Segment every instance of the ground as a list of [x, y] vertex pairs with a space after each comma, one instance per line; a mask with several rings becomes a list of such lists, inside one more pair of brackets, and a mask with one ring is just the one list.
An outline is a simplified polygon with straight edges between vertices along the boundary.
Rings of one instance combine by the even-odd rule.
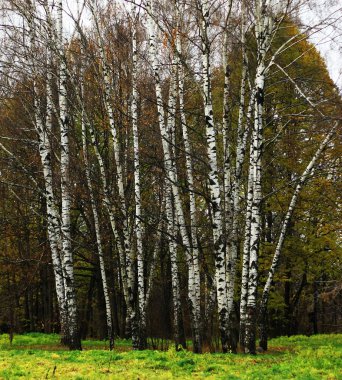
[[59, 336], [36, 333], [22, 335], [15, 335], [11, 346], [7, 335], [0, 335], [0, 379], [109, 379], [150, 379], [228, 379], [303, 379], [342, 379], [342, 335], [319, 335], [308, 337], [303, 336], [285, 337], [270, 340], [270, 351], [253, 357], [240, 354], [207, 354], [197, 355], [187, 351], [176, 352], [172, 349], [165, 351], [158, 351], [150, 350], [135, 352], [130, 350], [130, 341], [117, 341], [115, 350], [111, 352], [106, 349], [106, 343], [99, 341], [83, 341], [84, 350], [80, 352], [69, 352], [59, 345]]

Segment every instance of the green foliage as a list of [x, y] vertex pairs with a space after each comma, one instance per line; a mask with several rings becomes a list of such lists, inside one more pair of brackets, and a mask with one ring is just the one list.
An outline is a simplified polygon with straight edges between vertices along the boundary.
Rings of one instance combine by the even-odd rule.
[[[186, 379], [196, 378], [205, 379], [304, 379], [341, 379], [340, 366], [342, 358], [342, 335], [293, 336], [289, 338], [281, 337], [270, 341], [270, 352], [253, 357], [240, 354], [236, 355], [208, 354], [197, 355], [184, 350], [177, 353], [173, 348], [165, 352], [148, 350], [144, 351], [129, 351], [127, 345], [127, 341], [117, 341], [116, 349], [111, 353], [107, 350], [89, 349], [103, 346], [104, 341], [83, 341], [85, 350], [81, 352], [71, 352], [63, 350], [59, 343], [59, 335], [51, 335], [32, 333], [15, 337], [10, 347], [7, 334], [0, 336], [0, 378], [5, 379], [23, 378], [28, 379], [52, 378], [57, 379], [139, 379], [169, 379], [173, 378]], [[45, 350], [37, 349], [45, 344]]]

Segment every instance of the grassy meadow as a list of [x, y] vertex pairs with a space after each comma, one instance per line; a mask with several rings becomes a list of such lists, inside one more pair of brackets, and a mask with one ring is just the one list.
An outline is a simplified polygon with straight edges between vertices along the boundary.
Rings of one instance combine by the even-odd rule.
[[29, 334], [15, 336], [10, 346], [8, 335], [0, 335], [0, 379], [122, 379], [205, 379], [300, 379], [304, 380], [323, 379], [342, 379], [342, 335], [327, 335], [283, 337], [271, 340], [269, 351], [253, 357], [240, 354], [236, 355], [230, 354], [225, 355], [221, 353], [196, 355], [188, 351], [177, 352], [173, 349], [162, 351], [147, 350], [138, 352], [130, 350], [130, 341], [116, 341], [116, 349], [111, 352], [107, 350], [105, 341], [83, 341], [83, 352], [71, 352], [59, 345], [59, 336], [36, 333]]

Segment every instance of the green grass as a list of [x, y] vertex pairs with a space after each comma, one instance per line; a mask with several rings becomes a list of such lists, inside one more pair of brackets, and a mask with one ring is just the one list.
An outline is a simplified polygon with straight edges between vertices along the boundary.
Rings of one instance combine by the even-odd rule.
[[[0, 350], [6, 350], [21, 349], [25, 350], [30, 349], [42, 350], [57, 351], [64, 351], [65, 347], [60, 344], [60, 335], [55, 334], [29, 333], [21, 335], [14, 335], [12, 344], [9, 343], [9, 338], [7, 334], [0, 335]], [[82, 345], [84, 350], [93, 350], [97, 349], [100, 350], [104, 350], [108, 349], [108, 342], [96, 340], [83, 340]], [[116, 347], [120, 350], [128, 350], [131, 346], [131, 341], [122, 339], [120, 340], [116, 340], [115, 343], [118, 347]]]
[[289, 338], [283, 337], [271, 340], [269, 352], [255, 356], [214, 354], [195, 355], [187, 351], [176, 352], [172, 349], [163, 352], [150, 350], [135, 352], [129, 349], [130, 341], [117, 341], [115, 350], [111, 352], [105, 349], [105, 342], [89, 340], [83, 341], [84, 351], [80, 352], [68, 352], [59, 345], [59, 336], [53, 334], [49, 335], [36, 333], [14, 336], [13, 345], [9, 344], [8, 335], [0, 335], [0, 379], [109, 379], [187, 379], [271, 379], [300, 379], [304, 380], [325, 379], [342, 379], [342, 335], [319, 335], [310, 337], [296, 336]]

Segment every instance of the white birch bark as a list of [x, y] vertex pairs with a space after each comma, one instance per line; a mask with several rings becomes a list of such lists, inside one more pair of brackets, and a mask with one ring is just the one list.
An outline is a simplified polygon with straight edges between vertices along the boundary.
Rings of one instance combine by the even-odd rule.
[[139, 141], [138, 124], [138, 114], [137, 103], [138, 99], [137, 82], [137, 60], [138, 56], [137, 51], [137, 42], [136, 19], [135, 15], [133, 13], [132, 48], [132, 100], [131, 109], [133, 133], [134, 166], [134, 183], [135, 205], [135, 232], [136, 238], [137, 260], [138, 295], [139, 319], [139, 349], [144, 349], [147, 347], [146, 334], [146, 302], [145, 285], [144, 266], [143, 243], [143, 234], [141, 200], [140, 169]]
[[200, 321], [197, 312], [198, 308], [196, 304], [197, 291], [199, 284], [197, 286], [194, 270], [192, 263], [192, 253], [190, 241], [186, 228], [185, 219], [178, 187], [176, 182], [177, 178], [174, 165], [172, 165], [172, 156], [170, 150], [170, 143], [165, 121], [165, 117], [162, 94], [161, 83], [158, 60], [156, 49], [155, 32], [155, 25], [152, 17], [153, 13], [152, 1], [146, 1], [146, 7], [148, 14], [148, 26], [150, 50], [150, 54], [155, 82], [155, 88], [157, 105], [158, 121], [162, 138], [162, 143], [164, 158], [164, 165], [166, 174], [166, 178], [170, 183], [174, 199], [177, 221], [187, 257], [189, 278], [188, 277], [189, 291], [189, 298], [191, 318], [193, 334], [193, 348], [195, 352], [201, 352], [200, 329]]
[[81, 90], [80, 88], [82, 104], [81, 120], [82, 128], [82, 140], [83, 158], [84, 162], [87, 186], [89, 191], [90, 201], [94, 223], [97, 249], [102, 283], [106, 314], [107, 331], [109, 342], [109, 348], [111, 351], [114, 347], [114, 334], [112, 316], [112, 312], [107, 280], [104, 258], [103, 246], [101, 237], [100, 222], [95, 198], [91, 178], [88, 153], [87, 134], [87, 130], [84, 106], [84, 82], [83, 67], [81, 73]]
[[149, 304], [151, 297], [153, 287], [153, 283], [155, 275], [157, 260], [161, 238], [162, 228], [162, 218], [161, 218], [158, 224], [156, 238], [156, 240], [153, 252], [153, 256], [151, 264], [149, 270], [148, 278], [146, 288], [145, 303], [145, 307], [147, 308]]
[[255, 354], [256, 350], [255, 342], [256, 336], [256, 308], [258, 275], [258, 258], [259, 244], [261, 224], [260, 211], [262, 195], [261, 182], [261, 158], [263, 121], [264, 99], [265, 73], [266, 68], [265, 61], [266, 53], [269, 48], [273, 25], [271, 17], [266, 14], [267, 10], [263, 0], [258, 0], [256, 4], [256, 23], [255, 27], [257, 43], [257, 66], [255, 80], [255, 88], [254, 123], [252, 141], [251, 169], [253, 172], [253, 195], [250, 231], [248, 285], [245, 327], [246, 331], [245, 338], [245, 352]]
[[60, 163], [61, 177], [61, 226], [62, 248], [62, 257], [65, 282], [65, 291], [68, 314], [68, 324], [69, 330], [68, 343], [69, 349], [81, 349], [81, 344], [79, 332], [77, 312], [76, 296], [74, 280], [73, 257], [71, 243], [71, 222], [70, 209], [71, 205], [70, 186], [70, 161], [69, 140], [70, 116], [68, 115], [67, 96], [67, 73], [66, 60], [63, 45], [63, 1], [59, 0], [57, 8], [58, 39], [59, 57], [59, 86], [58, 91], [59, 99], [60, 125], [61, 129], [60, 133], [61, 153]]
[[[242, 269], [241, 284], [240, 307], [240, 336], [239, 340], [242, 347], [244, 347], [245, 337], [246, 306], [247, 306], [248, 281], [249, 275], [249, 258], [251, 230], [252, 205], [253, 201], [253, 167], [252, 163], [253, 145], [250, 143], [250, 153], [249, 155], [250, 159], [248, 171], [247, 187], [246, 202], [245, 225], [243, 247]], [[246, 119], [246, 127], [244, 132], [243, 141], [244, 139], [243, 145], [246, 147], [249, 124], [251, 121], [252, 115], [254, 108], [255, 88], [253, 88], [250, 98]]]
[[[262, 195], [261, 190], [261, 135], [262, 111], [263, 107], [258, 104], [259, 100], [257, 100], [255, 107], [255, 114], [254, 129], [252, 139], [252, 154], [250, 162], [252, 172], [253, 172], [252, 186], [253, 196], [251, 207], [251, 214], [249, 254], [248, 284], [245, 327], [246, 325], [245, 350], [248, 353], [255, 353], [255, 323], [258, 271], [257, 263], [258, 263], [259, 240], [260, 236], [260, 208]], [[262, 86], [258, 88], [258, 95], [263, 97], [263, 79], [260, 80], [258, 85]]]
[[175, 347], [177, 351], [179, 349], [180, 341], [180, 327], [179, 325], [181, 309], [180, 297], [179, 278], [177, 254], [177, 249], [175, 241], [175, 224], [173, 212], [172, 201], [172, 192], [170, 184], [166, 184], [166, 208], [167, 230], [169, 251], [170, 255], [171, 269], [171, 282], [172, 290], [173, 312], [173, 319], [174, 337]]
[[[184, 70], [180, 60], [177, 61], [178, 69], [178, 86], [179, 108], [182, 130], [182, 134], [184, 145], [185, 158], [186, 168], [186, 172], [189, 195], [190, 217], [190, 224], [191, 235], [193, 254], [194, 260], [198, 259], [197, 234], [197, 226], [198, 222], [196, 216], [196, 202], [193, 171], [192, 156], [187, 120], [185, 112], [184, 93]], [[177, 49], [179, 54], [182, 54], [181, 43], [179, 33], [177, 33]]]
[[[244, 1], [242, 7], [241, 36], [242, 58], [242, 70], [240, 90], [240, 98], [238, 119], [237, 132], [237, 141], [236, 152], [235, 171], [233, 176], [228, 175], [234, 179], [231, 182], [226, 184], [225, 199], [230, 198], [230, 205], [226, 203], [226, 207], [230, 207], [230, 211], [231, 217], [225, 221], [231, 224], [228, 244], [229, 250], [227, 256], [227, 272], [228, 276], [227, 283], [228, 311], [229, 325], [230, 330], [232, 330], [233, 318], [233, 311], [234, 293], [236, 274], [236, 266], [238, 254], [239, 234], [239, 229], [238, 221], [240, 214], [240, 195], [243, 189], [242, 176], [242, 170], [245, 157], [248, 129], [248, 115], [246, 124], [244, 121], [247, 73], [248, 67], [246, 47], [246, 11]], [[230, 332], [231, 345], [231, 349], [236, 350], [237, 343], [235, 339], [234, 331]], [[230, 165], [225, 168], [225, 176], [226, 170], [230, 170]], [[251, 113], [251, 108], [247, 112]], [[252, 93], [251, 99], [254, 97]], [[253, 104], [251, 100], [250, 106]]]
[[[60, 225], [60, 218], [53, 186], [53, 175], [51, 159], [52, 155], [49, 137], [52, 127], [52, 78], [50, 65], [51, 63], [51, 54], [50, 49], [47, 49], [46, 86], [47, 99], [46, 100], [46, 117], [45, 126], [39, 111], [38, 91], [35, 80], [33, 83], [34, 101], [34, 114], [33, 118], [38, 137], [39, 149], [39, 153], [43, 170], [46, 204], [47, 218], [48, 236], [51, 252], [53, 269], [54, 273], [57, 299], [60, 317], [61, 332], [63, 341], [67, 334], [67, 306], [65, 296], [64, 278], [61, 258], [60, 245], [61, 236]], [[29, 2], [29, 30], [31, 45], [31, 64], [35, 75], [35, 65], [34, 55], [36, 43], [36, 6], [35, 2]]]
[[124, 190], [124, 184], [123, 169], [120, 158], [120, 147], [118, 137], [117, 127], [115, 123], [114, 111], [111, 99], [111, 82], [109, 72], [109, 68], [105, 53], [101, 32], [97, 17], [97, 8], [96, 1], [92, 0], [89, 3], [96, 29], [98, 35], [98, 39], [103, 80], [104, 84], [104, 99], [106, 111], [109, 119], [109, 124], [112, 137], [114, 154], [116, 169], [116, 176], [119, 202], [119, 208], [122, 220], [124, 261], [125, 265], [126, 274], [123, 278], [128, 280], [126, 286], [128, 299], [127, 310], [131, 326], [133, 349], [139, 349], [139, 334], [137, 317], [134, 302], [134, 285], [135, 281], [134, 258], [132, 247], [130, 239], [128, 218]]
[[[166, 181], [166, 202], [167, 220], [169, 240], [169, 246], [171, 266], [172, 286], [172, 293], [174, 312], [173, 316], [174, 326], [174, 338], [176, 350], [180, 349], [180, 345], [184, 344], [181, 339], [182, 329], [181, 323], [182, 323], [180, 292], [179, 275], [177, 255], [177, 245], [175, 241], [177, 233], [175, 219], [172, 202], [172, 188], [170, 181]], [[172, 62], [172, 68], [170, 81], [169, 96], [167, 115], [167, 128], [172, 169], [175, 174], [175, 179], [177, 182], [176, 155], [176, 138], [175, 134], [177, 90], [179, 84], [177, 74], [178, 68], [175, 56]], [[193, 244], [190, 248], [192, 253], [191, 261], [188, 263], [190, 283], [189, 284], [189, 292], [192, 298], [192, 313], [198, 321], [200, 317], [199, 312], [199, 301], [200, 291], [196, 292], [195, 285], [200, 283], [196, 281], [193, 254]]]
[[221, 200], [220, 187], [218, 173], [216, 138], [213, 110], [211, 87], [210, 50], [208, 37], [209, 17], [209, 11], [207, 1], [197, 0], [199, 14], [201, 19], [200, 32], [202, 43], [202, 68], [203, 96], [206, 128], [207, 151], [209, 167], [209, 185], [212, 209], [212, 219], [213, 237], [215, 261], [215, 274], [220, 332], [223, 352], [227, 352], [228, 348], [228, 311], [227, 288], [226, 278], [225, 247], [223, 235]]
[[40, 157], [43, 169], [44, 182], [45, 186], [45, 192], [47, 216], [48, 234], [54, 272], [57, 298], [60, 316], [60, 320], [62, 337], [62, 342], [67, 334], [67, 307], [65, 298], [64, 279], [59, 244], [61, 235], [60, 230], [60, 217], [57, 209], [55, 196], [53, 188], [53, 177], [51, 165], [51, 151], [48, 134], [46, 133], [47, 126], [44, 126], [39, 114], [37, 100], [35, 100], [35, 122], [38, 135]]
[[[230, 0], [228, 3], [225, 19], [225, 26], [223, 42], [223, 50], [222, 54], [224, 79], [223, 98], [222, 121], [223, 158], [223, 182], [222, 186], [223, 212], [223, 230], [225, 235], [226, 241], [230, 241], [230, 238], [233, 221], [233, 200], [232, 196], [233, 176], [233, 169], [231, 153], [231, 135], [230, 131], [231, 127], [229, 98], [230, 92], [230, 68], [228, 56], [229, 52], [229, 33], [228, 26], [233, 2]], [[229, 269], [231, 260], [229, 244], [226, 244], [226, 261], [227, 269], [226, 274], [227, 282], [228, 286], [230, 282], [230, 273]], [[228, 303], [228, 307], [229, 309], [230, 298], [229, 289], [227, 289]]]
[[[186, 177], [188, 186], [189, 196], [190, 222], [190, 231], [192, 255], [190, 264], [192, 265], [192, 269], [194, 281], [193, 284], [193, 298], [194, 296], [193, 307], [196, 321], [200, 321], [201, 316], [200, 313], [200, 298], [201, 294], [200, 283], [200, 276], [199, 253], [197, 239], [197, 227], [198, 223], [196, 215], [196, 202], [193, 171], [192, 155], [187, 121], [185, 112], [184, 89], [184, 68], [180, 61], [180, 57], [182, 54], [182, 48], [179, 30], [177, 30], [176, 38], [177, 58], [175, 64], [177, 65], [178, 77], [178, 86], [179, 108], [184, 146], [186, 169]], [[191, 277], [192, 273], [189, 273], [189, 277]]]

